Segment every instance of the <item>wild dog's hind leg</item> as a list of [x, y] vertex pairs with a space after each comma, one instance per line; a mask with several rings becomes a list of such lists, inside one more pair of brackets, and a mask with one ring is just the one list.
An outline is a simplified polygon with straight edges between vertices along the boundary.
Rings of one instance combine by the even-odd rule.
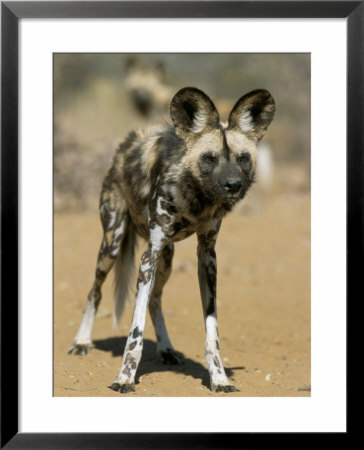
[[177, 364], [181, 364], [181, 359], [174, 349], [170, 341], [166, 328], [161, 306], [161, 300], [163, 288], [170, 275], [172, 266], [172, 260], [174, 252], [174, 248], [173, 244], [167, 244], [164, 248], [158, 264], [153, 292], [149, 304], [149, 310], [155, 330], [157, 339], [157, 351], [161, 356], [164, 364], [168, 364], [172, 365]]
[[113, 191], [111, 192], [103, 192], [101, 198], [100, 213], [104, 234], [98, 256], [94, 283], [88, 296], [88, 300], [81, 324], [73, 344], [67, 353], [83, 355], [88, 353], [91, 342], [91, 336], [95, 315], [102, 297], [101, 288], [105, 280], [107, 275], [111, 269], [119, 252], [121, 243], [126, 233], [129, 221], [129, 217], [124, 201], [118, 192]]
[[220, 352], [219, 336], [217, 323], [216, 300], [216, 275], [217, 271], [216, 262], [215, 244], [220, 225], [220, 221], [214, 221], [207, 225], [204, 231], [198, 234], [198, 272], [201, 296], [205, 321], [206, 334], [205, 349], [205, 357], [208, 367], [210, 378], [211, 390], [217, 392], [221, 391], [226, 392], [230, 392], [238, 390], [228, 381], [225, 373]]

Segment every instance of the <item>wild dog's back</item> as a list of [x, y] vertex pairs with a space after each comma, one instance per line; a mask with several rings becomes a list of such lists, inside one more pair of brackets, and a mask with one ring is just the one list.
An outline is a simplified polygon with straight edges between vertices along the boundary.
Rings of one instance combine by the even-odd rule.
[[148, 229], [147, 225], [149, 204], [152, 186], [155, 185], [156, 169], [157, 165], [160, 172], [163, 161], [171, 163], [170, 158], [163, 158], [163, 154], [168, 146], [168, 140], [176, 139], [172, 127], [165, 123], [162, 123], [143, 130], [139, 129], [131, 132], [127, 137], [119, 146], [114, 157], [112, 165], [107, 175], [104, 180], [100, 200], [100, 208], [104, 202], [109, 200], [110, 192], [115, 191], [119, 192], [126, 202], [130, 216], [137, 229], [137, 232], [146, 239], [148, 238]]

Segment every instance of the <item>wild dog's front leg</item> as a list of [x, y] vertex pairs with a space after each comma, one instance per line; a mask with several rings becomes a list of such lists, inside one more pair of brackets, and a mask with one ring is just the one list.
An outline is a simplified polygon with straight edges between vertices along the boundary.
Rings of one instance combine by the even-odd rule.
[[201, 296], [205, 321], [206, 334], [205, 351], [205, 357], [208, 367], [210, 378], [211, 390], [217, 392], [221, 391], [226, 392], [236, 391], [236, 389], [228, 380], [225, 373], [220, 352], [219, 338], [217, 322], [216, 301], [216, 276], [217, 268], [216, 263], [215, 244], [220, 225], [220, 222], [213, 222], [210, 227], [202, 233], [198, 234], [198, 272]]
[[153, 290], [157, 265], [161, 253], [163, 249], [161, 241], [157, 246], [150, 242], [147, 248], [142, 255], [137, 284], [137, 291], [135, 305], [131, 327], [124, 352], [122, 366], [118, 377], [111, 387], [113, 390], [125, 393], [135, 390], [135, 376], [137, 368], [141, 358], [143, 345], [143, 333], [145, 325], [146, 313], [149, 300]]
[[156, 277], [153, 292], [149, 304], [149, 310], [155, 329], [157, 340], [157, 353], [161, 355], [164, 364], [172, 365], [183, 363], [180, 357], [174, 349], [170, 341], [167, 331], [161, 307], [161, 300], [163, 288], [167, 281], [170, 275], [172, 266], [172, 261], [174, 250], [173, 244], [167, 244], [164, 248], [160, 258], [156, 273]]

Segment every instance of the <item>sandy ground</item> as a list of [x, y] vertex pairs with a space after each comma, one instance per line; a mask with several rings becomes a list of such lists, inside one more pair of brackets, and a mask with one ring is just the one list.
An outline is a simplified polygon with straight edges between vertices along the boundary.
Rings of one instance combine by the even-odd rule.
[[[209, 389], [209, 379], [204, 357], [204, 327], [197, 275], [196, 240], [194, 236], [176, 245], [173, 271], [164, 293], [163, 302], [167, 327], [175, 348], [184, 355], [184, 364], [180, 366], [164, 366], [155, 354], [155, 336], [149, 315], [146, 324], [143, 356], [138, 371], [139, 381], [135, 391], [127, 396], [310, 396], [310, 200], [308, 192], [277, 193], [264, 202], [260, 212], [247, 214], [240, 211], [232, 213], [224, 220], [217, 244], [218, 278], [218, 314], [222, 356], [228, 376], [240, 391], [235, 393], [212, 393]], [[119, 372], [123, 350], [131, 321], [132, 302], [126, 309], [118, 330], [112, 330], [112, 276], [108, 278], [104, 286], [102, 300], [93, 331], [94, 346], [88, 356], [74, 356], [67, 353], [79, 326], [87, 295], [92, 283], [96, 256], [101, 239], [101, 227], [96, 208], [95, 212], [76, 214], [56, 214], [54, 221], [54, 396], [121, 396], [109, 388]], [[141, 243], [139, 254], [145, 244]]]

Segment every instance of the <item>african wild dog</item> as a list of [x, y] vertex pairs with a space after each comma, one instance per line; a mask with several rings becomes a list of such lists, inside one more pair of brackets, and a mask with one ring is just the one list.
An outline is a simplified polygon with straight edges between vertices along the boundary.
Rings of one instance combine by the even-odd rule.
[[154, 64], [147, 65], [143, 65], [131, 56], [127, 60], [125, 66], [126, 77], [124, 81], [127, 92], [134, 107], [141, 116], [147, 119], [154, 118], [158, 115], [167, 113], [170, 100], [173, 93], [172, 87], [167, 84], [165, 78], [165, 67], [162, 61], [159, 61]]
[[232, 109], [226, 126], [220, 123], [216, 108], [208, 96], [198, 89], [186, 87], [178, 91], [171, 102], [170, 113], [174, 128], [168, 125], [143, 132], [132, 132], [117, 150], [112, 166], [104, 181], [100, 201], [100, 211], [104, 234], [98, 257], [95, 280], [89, 295], [83, 319], [70, 352], [76, 354], [87, 354], [91, 341], [91, 333], [95, 314], [101, 299], [101, 287], [112, 266], [116, 261], [115, 314], [116, 320], [120, 318], [127, 292], [128, 280], [134, 257], [134, 245], [137, 234], [149, 242], [141, 258], [132, 324], [125, 348], [121, 370], [116, 380], [112, 385], [112, 389], [124, 393], [135, 389], [135, 376], [142, 352], [145, 321], [148, 304], [157, 339], [157, 350], [165, 363], [176, 364], [181, 362], [168, 337], [161, 308], [161, 297], [163, 288], [170, 274], [174, 247], [173, 243], [196, 233], [198, 238], [198, 274], [206, 329], [205, 356], [209, 372], [212, 391], [230, 392], [236, 390], [226, 377], [220, 353], [216, 309], [216, 265], [215, 244], [222, 219], [245, 194], [253, 182], [256, 163], [256, 144], [264, 135], [274, 115], [275, 105], [271, 94], [265, 90], [256, 90], [241, 97]]

